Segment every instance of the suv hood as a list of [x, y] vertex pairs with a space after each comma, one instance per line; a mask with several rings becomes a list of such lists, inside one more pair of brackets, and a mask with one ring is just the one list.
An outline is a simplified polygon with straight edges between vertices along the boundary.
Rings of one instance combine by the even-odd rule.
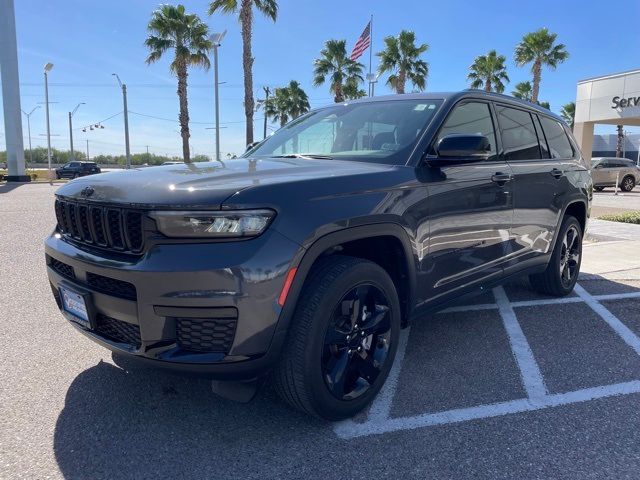
[[336, 177], [389, 170], [389, 165], [374, 164], [362, 162], [331, 160], [319, 160], [302, 158], [270, 159], [239, 158], [225, 161], [161, 166], [117, 171], [79, 178], [68, 183], [57, 190], [56, 195], [95, 202], [118, 203], [131, 205], [180, 206], [219, 208], [228, 197], [242, 190], [255, 186], [292, 182], [327, 177]]

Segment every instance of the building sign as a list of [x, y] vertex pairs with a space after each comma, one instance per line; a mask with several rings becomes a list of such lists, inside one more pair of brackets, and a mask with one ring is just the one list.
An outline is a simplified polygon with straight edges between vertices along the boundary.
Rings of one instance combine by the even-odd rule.
[[618, 96], [612, 97], [612, 104], [611, 108], [614, 109], [632, 107], [636, 106], [640, 106], [640, 96], [636, 97], [622, 98]]

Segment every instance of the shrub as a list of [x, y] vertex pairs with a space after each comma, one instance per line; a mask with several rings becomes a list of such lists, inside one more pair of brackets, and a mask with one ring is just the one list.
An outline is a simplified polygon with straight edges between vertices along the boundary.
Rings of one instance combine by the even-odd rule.
[[626, 213], [604, 215], [599, 217], [599, 219], [604, 220], [626, 223], [635, 224], [640, 224], [640, 211], [631, 211]]

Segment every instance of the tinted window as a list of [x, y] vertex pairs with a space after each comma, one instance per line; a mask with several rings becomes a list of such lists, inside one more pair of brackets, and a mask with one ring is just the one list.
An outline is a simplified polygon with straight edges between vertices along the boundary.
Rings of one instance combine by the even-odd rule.
[[572, 158], [574, 154], [573, 149], [565, 132], [564, 129], [560, 123], [547, 117], [541, 117], [541, 122], [549, 147], [552, 158]]
[[443, 137], [450, 134], [481, 134], [485, 136], [489, 139], [491, 150], [491, 156], [496, 155], [496, 140], [494, 127], [488, 103], [470, 102], [457, 106], [449, 116], [440, 131], [435, 144]]
[[537, 159], [541, 158], [538, 140], [531, 116], [528, 112], [521, 110], [505, 107], [497, 106], [498, 118], [502, 135], [502, 141], [506, 160], [522, 160]]

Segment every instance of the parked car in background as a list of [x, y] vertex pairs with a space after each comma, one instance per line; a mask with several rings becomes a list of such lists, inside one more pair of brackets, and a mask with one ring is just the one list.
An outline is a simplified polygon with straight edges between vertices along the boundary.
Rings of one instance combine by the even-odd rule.
[[175, 165], [184, 164], [184, 162], [176, 161], [166, 161], [161, 164], [162, 166], [171, 165]]
[[60, 167], [55, 170], [57, 179], [68, 178], [74, 178], [101, 173], [101, 170], [95, 162], [77, 161], [69, 162], [61, 167]]
[[216, 381], [215, 391], [248, 400], [265, 378], [270, 378], [279, 394], [295, 408], [332, 421], [352, 416], [366, 407], [386, 381], [399, 343], [401, 327], [466, 295], [480, 294], [512, 278], [528, 274], [533, 289], [556, 297], [571, 294], [579, 274], [583, 234], [590, 209], [592, 184], [588, 168], [566, 123], [546, 109], [502, 95], [467, 90], [459, 93], [407, 94], [345, 102], [309, 112], [248, 151], [242, 158], [219, 163], [197, 163], [166, 169], [133, 169], [126, 175], [115, 172], [67, 183], [55, 193], [56, 229], [46, 241], [46, 261], [52, 292], [62, 313], [83, 334], [115, 352], [152, 365], [237, 382], [234, 387]]
[[625, 158], [605, 157], [592, 158], [592, 177], [595, 191], [601, 191], [606, 187], [611, 187], [615, 186], [617, 181], [620, 189], [627, 192], [631, 191], [640, 181], [640, 168], [631, 160]]

